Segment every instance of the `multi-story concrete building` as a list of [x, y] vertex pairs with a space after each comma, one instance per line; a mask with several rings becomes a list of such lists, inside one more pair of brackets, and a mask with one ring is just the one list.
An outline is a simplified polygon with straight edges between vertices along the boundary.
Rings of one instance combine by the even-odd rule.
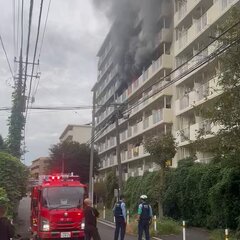
[[[174, 28], [176, 35], [174, 46], [174, 56], [176, 69], [183, 64], [173, 75], [173, 78], [189, 70], [194, 66], [204, 60], [214, 52], [219, 45], [210, 43], [216, 35], [217, 25], [223, 21], [230, 9], [234, 6], [239, 5], [239, 0], [175, 0]], [[178, 144], [178, 152], [176, 156], [176, 160], [182, 159], [191, 155], [194, 155], [198, 161], [207, 162], [211, 159], [211, 154], [204, 152], [192, 152], [191, 141], [195, 141], [199, 130], [206, 132], [206, 139], [213, 136], [207, 133], [219, 131], [219, 127], [212, 124], [208, 119], [204, 119], [198, 112], [193, 109], [197, 106], [205, 107], [212, 99], [221, 93], [221, 89], [218, 85], [218, 78], [220, 71], [218, 59], [213, 59], [200, 67], [194, 71], [190, 71], [190, 73], [176, 82], [175, 86], [176, 90], [175, 100], [175, 126], [173, 130], [175, 134]], [[206, 49], [196, 56], [195, 55], [206, 46], [208, 46]]]
[[92, 125], [68, 125], [63, 132], [60, 137], [60, 142], [67, 141], [65, 140], [78, 142], [82, 144], [82, 143], [86, 143], [90, 140], [91, 136]]
[[[98, 106], [96, 114], [96, 132], [102, 132], [95, 141], [101, 161], [100, 176], [104, 177], [109, 170], [117, 169], [116, 142], [116, 131], [114, 122], [109, 122], [108, 118], [114, 111], [114, 103], [127, 103], [129, 110], [124, 118], [119, 119], [121, 160], [124, 172], [124, 179], [133, 176], [143, 175], [144, 171], [155, 171], [158, 167], [144, 150], [143, 143], [146, 138], [171, 131], [176, 138], [178, 145], [178, 150], [173, 162], [173, 167], [177, 167], [177, 161], [193, 154], [200, 161], [208, 161], [211, 156], [207, 153], [199, 152], [191, 152], [190, 142], [196, 140], [196, 131], [201, 129], [216, 131], [220, 128], [211, 124], [208, 120], [198, 116], [194, 110], [194, 106], [207, 104], [222, 91], [217, 85], [219, 69], [217, 60], [213, 60], [205, 64], [183, 77], [179, 77], [193, 66], [201, 61], [213, 52], [217, 46], [212, 44], [198, 56], [192, 57], [213, 40], [209, 36], [214, 37], [218, 23], [224, 18], [229, 10], [234, 4], [239, 3], [239, 0], [175, 0], [174, 4], [164, 4], [155, 23], [159, 33], [155, 36], [155, 44], [151, 58], [151, 64], [149, 60], [141, 69], [142, 73], [131, 79], [127, 83], [123, 84], [120, 78], [122, 69], [114, 61], [114, 49], [118, 47], [113, 44], [112, 35], [114, 25], [105, 40], [99, 52], [99, 75], [98, 80], [93, 89], [95, 93], [95, 101]], [[141, 36], [144, 19], [139, 10], [133, 27], [134, 33]], [[174, 12], [170, 11], [174, 5]], [[174, 68], [178, 69], [172, 72]], [[185, 62], [183, 66], [179, 68]]]
[[30, 172], [31, 176], [35, 179], [38, 179], [39, 175], [44, 175], [48, 174], [48, 169], [50, 161], [50, 158], [48, 157], [41, 157], [37, 159], [32, 161], [32, 165], [30, 167]]

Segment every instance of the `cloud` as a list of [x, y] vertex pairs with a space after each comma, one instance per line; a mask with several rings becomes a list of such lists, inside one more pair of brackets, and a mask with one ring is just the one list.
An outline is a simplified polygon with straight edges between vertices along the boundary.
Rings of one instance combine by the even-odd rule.
[[[40, 62], [41, 78], [39, 84], [34, 79], [33, 86], [34, 91], [38, 85], [33, 106], [65, 106], [88, 105], [92, 105], [92, 96], [91, 89], [97, 78], [97, 60], [96, 55], [109, 28], [109, 23], [105, 16], [97, 11], [93, 6], [91, 1], [67, 0], [52, 1]], [[57, 143], [59, 137], [65, 128], [67, 124], [83, 124], [91, 122], [91, 110], [85, 110], [57, 112], [55, 111], [48, 112], [40, 110], [30, 110], [28, 116], [26, 128], [26, 144], [27, 150], [25, 163], [29, 165], [31, 161], [41, 156], [47, 156], [49, 147]], [[5, 9], [0, 16], [0, 32], [4, 39], [11, 63], [13, 63], [13, 31], [6, 22], [12, 23], [12, 1], [0, 0], [0, 9]], [[6, 79], [10, 76], [6, 60], [0, 48], [0, 107], [10, 106], [12, 88], [6, 83]], [[32, 59], [33, 48], [37, 26], [38, 8], [40, 1], [35, 1], [30, 60]], [[0, 125], [1, 133], [5, 138], [7, 135], [7, 113], [0, 112]], [[44, 1], [43, 20], [46, 15], [46, 9], [48, 1]], [[25, 22], [27, 19], [28, 3], [26, 3], [25, 12]], [[25, 34], [27, 33], [27, 29], [25, 29]]]

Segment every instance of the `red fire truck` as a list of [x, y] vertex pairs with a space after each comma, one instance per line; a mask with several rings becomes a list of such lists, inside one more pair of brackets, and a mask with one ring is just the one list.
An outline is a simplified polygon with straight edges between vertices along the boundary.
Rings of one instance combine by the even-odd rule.
[[33, 238], [37, 240], [52, 239], [69, 239], [80, 240], [84, 239], [84, 231], [85, 223], [84, 225], [83, 202], [86, 191], [86, 186], [80, 183], [78, 176], [73, 176], [73, 174], [61, 174], [63, 175], [41, 176], [39, 178], [39, 183], [35, 186], [33, 186], [31, 196], [31, 230]]

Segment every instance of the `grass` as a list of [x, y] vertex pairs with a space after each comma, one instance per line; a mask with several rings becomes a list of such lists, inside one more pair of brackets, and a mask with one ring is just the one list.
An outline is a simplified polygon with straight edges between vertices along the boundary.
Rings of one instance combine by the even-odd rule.
[[[223, 229], [216, 229], [218, 230], [214, 230], [211, 232], [209, 240], [224, 240], [225, 238], [225, 233]], [[230, 233], [229, 240], [237, 240], [237, 238], [235, 238], [233, 233]]]

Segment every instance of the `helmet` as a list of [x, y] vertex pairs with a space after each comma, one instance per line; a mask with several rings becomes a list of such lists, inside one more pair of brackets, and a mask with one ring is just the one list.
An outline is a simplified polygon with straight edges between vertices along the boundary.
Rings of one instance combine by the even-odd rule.
[[141, 194], [140, 199], [145, 200], [147, 199], [147, 196], [146, 195], [142, 195]]

